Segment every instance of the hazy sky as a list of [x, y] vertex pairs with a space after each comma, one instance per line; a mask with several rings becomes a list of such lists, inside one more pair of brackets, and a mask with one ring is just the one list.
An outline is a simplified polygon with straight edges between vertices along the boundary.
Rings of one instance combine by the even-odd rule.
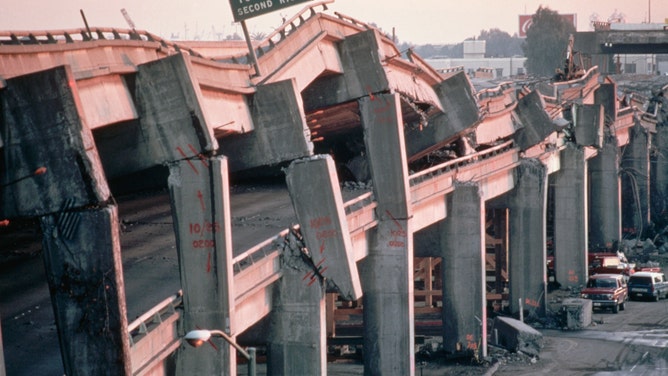
[[[649, 15], [652, 22], [663, 22], [668, 16], [668, 0], [459, 0], [336, 0], [330, 7], [329, 13], [336, 11], [364, 22], [372, 22], [390, 34], [393, 28], [400, 41], [415, 44], [427, 44], [458, 43], [469, 37], [478, 36], [481, 30], [498, 28], [512, 35], [519, 31], [519, 14], [532, 14], [542, 5], [558, 12], [577, 14], [578, 31], [590, 31], [589, 19], [596, 13], [599, 19], [605, 21], [615, 12], [623, 14], [628, 23], [647, 22]], [[125, 9], [138, 29], [145, 30], [165, 38], [178, 34], [180, 38], [194, 39], [197, 35], [202, 39], [216, 39], [216, 35], [242, 34], [239, 24], [233, 22], [230, 0], [9, 0], [0, 0], [0, 30], [40, 30], [80, 28], [84, 26], [80, 11], [82, 9], [90, 26], [128, 28], [120, 9]], [[249, 31], [269, 33], [281, 24], [281, 16], [289, 17], [309, 3], [305, 3], [286, 8], [279, 11], [246, 20]]]

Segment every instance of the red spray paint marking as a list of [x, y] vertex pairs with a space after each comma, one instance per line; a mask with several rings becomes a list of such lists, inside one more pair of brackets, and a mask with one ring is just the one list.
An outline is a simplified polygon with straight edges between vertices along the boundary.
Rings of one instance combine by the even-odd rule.
[[324, 252], [325, 246], [325, 242], [323, 239], [320, 246], [320, 253], [322, 254]]
[[208, 258], [207, 262], [206, 271], [208, 273], [210, 273], [211, 269], [211, 252], [208, 253]]
[[201, 191], [199, 190], [198, 189], [197, 195], [200, 201], [200, 203], [202, 211], [206, 210], [205, 209], [205, 204], [203, 199], [203, 195]]
[[204, 156], [195, 149], [192, 145], [193, 144], [188, 144], [189, 147], [193, 154], [198, 156], [198, 157], [204, 166], [204, 167], [208, 168], [208, 164]]
[[403, 231], [404, 230], [402, 226], [398, 220], [391, 214], [389, 210], [386, 210], [386, 214], [390, 217], [398, 228]]
[[193, 170], [194, 170], [196, 174], [199, 174], [198, 170], [195, 167], [190, 160], [186, 159], [188, 158], [186, 154], [184, 152], [181, 147], [177, 147], [177, 149], [179, 152], [188, 163]]
[[304, 280], [305, 280], [313, 275], [313, 272], [309, 272], [301, 279]]
[[368, 85], [367, 84], [366, 88], [369, 94], [369, 97], [371, 101], [375, 100], [375, 96], [373, 95], [372, 88]]

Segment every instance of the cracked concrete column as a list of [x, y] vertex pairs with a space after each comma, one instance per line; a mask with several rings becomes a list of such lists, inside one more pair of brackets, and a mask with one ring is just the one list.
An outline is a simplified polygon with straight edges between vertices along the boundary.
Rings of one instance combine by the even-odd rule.
[[629, 142], [623, 150], [621, 159], [622, 203], [622, 232], [624, 236], [640, 237], [647, 228], [650, 221], [650, 212], [651, 202], [649, 182], [651, 138], [649, 130], [645, 129], [639, 122], [631, 128]]
[[603, 147], [599, 149], [598, 155], [589, 160], [590, 184], [589, 242], [591, 250], [609, 248], [615, 242], [621, 240], [621, 192], [619, 147], [614, 136], [609, 136], [604, 139]]
[[564, 287], [577, 287], [585, 283], [588, 273], [587, 264], [588, 242], [588, 202], [587, 191], [588, 181], [587, 165], [583, 149], [569, 143], [561, 152], [560, 159], [560, 170], [553, 174], [551, 183], [554, 189], [554, 237], [555, 271], [556, 280]]
[[364, 297], [364, 360], [365, 374], [376, 375], [406, 375], [414, 375], [414, 305], [413, 256], [413, 239], [410, 221], [411, 211], [406, 154], [404, 145], [400, 98], [398, 94], [376, 94], [359, 100], [361, 115], [377, 207], [376, 214], [378, 225], [369, 238], [369, 254], [360, 264]]
[[[198, 159], [189, 159], [171, 163], [168, 181], [179, 261], [184, 310], [182, 321], [183, 335], [192, 330], [200, 329], [223, 330], [234, 340], [236, 336], [234, 318], [234, 279], [232, 267], [232, 242], [227, 161], [224, 156]], [[211, 344], [195, 348], [183, 343], [176, 353], [176, 375], [236, 375], [236, 352], [223, 338], [211, 337]]]
[[338, 292], [341, 297], [348, 300], [357, 300], [363, 295], [344, 208], [334, 162], [329, 155], [320, 155], [292, 162], [286, 172], [287, 185], [308, 253], [303, 253], [298, 250], [289, 250], [283, 254], [283, 276], [274, 291], [274, 309], [271, 316], [271, 332], [269, 342], [269, 368], [272, 374], [285, 375], [322, 375], [326, 373], [326, 328], [324, 291]]
[[131, 375], [131, 364], [125, 295], [120, 248], [117, 207], [110, 204], [111, 197], [94, 140], [84, 118], [74, 76], [69, 67], [62, 66], [9, 79], [5, 88], [0, 92], [0, 109], [2, 113], [0, 128], [4, 144], [3, 159], [5, 173], [0, 178], [2, 200], [0, 207], [0, 218], [39, 217], [43, 235], [45, 272], [50, 291], [65, 373], [69, 375]]
[[487, 325], [485, 275], [485, 210], [484, 199], [477, 184], [456, 182], [454, 192], [447, 197], [448, 216], [440, 225], [441, 239], [443, 307], [442, 313], [443, 327], [443, 347], [447, 354], [467, 353], [485, 357], [487, 353]]
[[272, 295], [273, 307], [270, 318], [270, 332], [268, 338], [268, 356], [267, 365], [268, 375], [326, 375], [326, 325], [325, 292], [323, 279], [306, 263], [298, 246], [286, 250], [282, 256], [282, 276], [276, 284]]
[[519, 166], [515, 168], [515, 174], [516, 186], [510, 195], [509, 204], [509, 277], [510, 309], [512, 314], [518, 314], [520, 310], [519, 298], [522, 302], [522, 308], [530, 315], [536, 315], [543, 318], [546, 314], [546, 235], [547, 179], [547, 168], [538, 160], [530, 159], [523, 159]]

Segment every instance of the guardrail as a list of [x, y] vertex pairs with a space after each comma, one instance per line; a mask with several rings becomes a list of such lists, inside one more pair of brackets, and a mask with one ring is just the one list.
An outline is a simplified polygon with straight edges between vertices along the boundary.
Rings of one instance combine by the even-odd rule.
[[34, 45], [67, 44], [107, 40], [139, 41], [144, 42], [154, 42], [160, 45], [163, 49], [173, 50], [177, 52], [186, 52], [192, 56], [203, 57], [201, 55], [189, 47], [176, 42], [168, 41], [144, 30], [111, 28], [107, 27], [97, 27], [89, 31], [83, 28], [75, 29], [66, 29], [42, 31], [0, 31], [0, 45]]
[[130, 340], [131, 359], [133, 375], [153, 374], [156, 370], [162, 368], [164, 359], [176, 350], [181, 342], [177, 329], [177, 325], [182, 313], [177, 309], [182, 303], [182, 291], [179, 290], [176, 294], [162, 301], [128, 325], [128, 329]]

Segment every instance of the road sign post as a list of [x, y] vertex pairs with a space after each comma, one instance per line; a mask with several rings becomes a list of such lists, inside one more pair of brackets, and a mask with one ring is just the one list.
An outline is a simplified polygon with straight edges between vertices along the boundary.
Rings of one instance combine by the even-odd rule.
[[234, 21], [241, 23], [242, 28], [249, 50], [251, 60], [257, 76], [261, 75], [257, 58], [248, 30], [245, 20], [254, 17], [297, 4], [306, 2], [312, 0], [230, 0], [230, 4], [233, 12]]

